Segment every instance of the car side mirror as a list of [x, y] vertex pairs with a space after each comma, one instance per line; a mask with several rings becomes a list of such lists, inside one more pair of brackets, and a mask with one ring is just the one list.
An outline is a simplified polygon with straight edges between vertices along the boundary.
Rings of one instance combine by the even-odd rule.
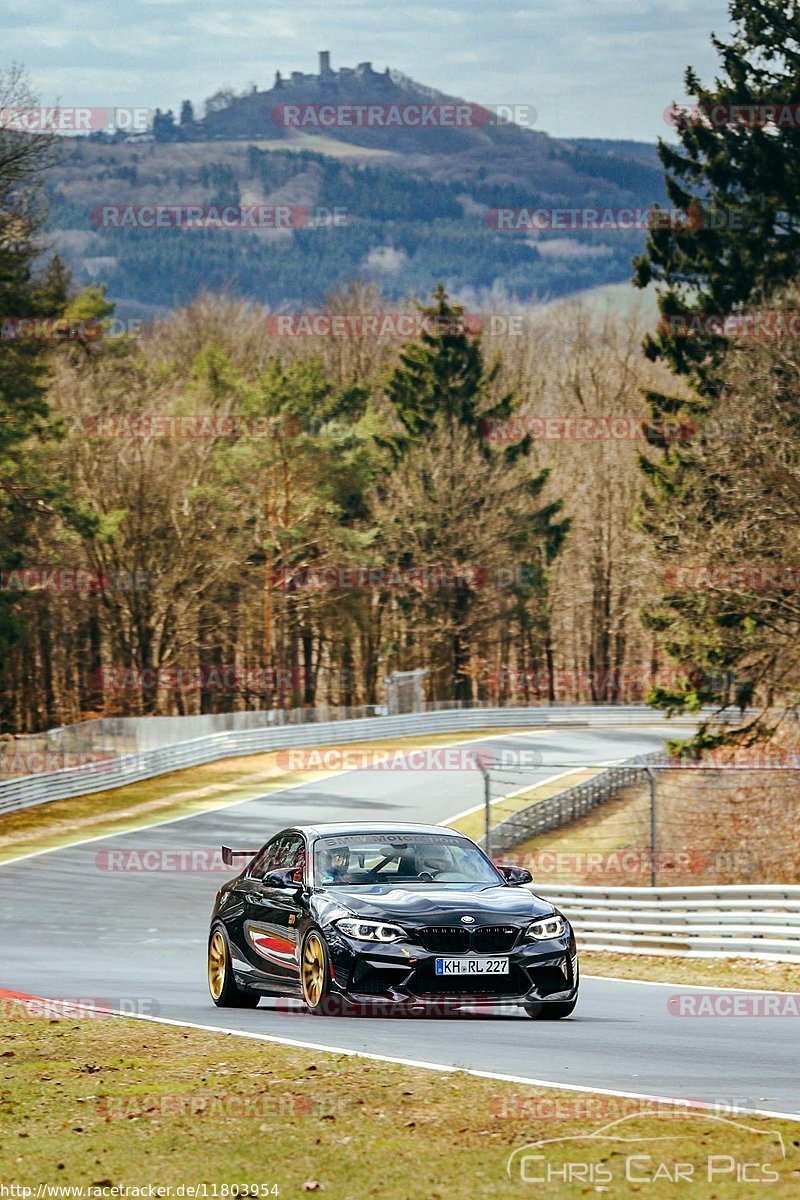
[[533, 882], [533, 877], [531, 872], [527, 869], [512, 865], [503, 865], [497, 864], [497, 868], [505, 878], [507, 883], [512, 886], [521, 886]]
[[[302, 872], [297, 868], [282, 868], [270, 872], [264, 877], [263, 882], [264, 886], [271, 887], [278, 889], [299, 891], [303, 888], [302, 879]], [[296, 878], [299, 874], [300, 878]]]

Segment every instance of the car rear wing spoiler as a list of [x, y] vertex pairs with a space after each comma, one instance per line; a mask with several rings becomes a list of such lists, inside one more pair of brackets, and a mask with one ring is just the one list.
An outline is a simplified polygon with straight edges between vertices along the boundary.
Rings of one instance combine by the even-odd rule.
[[223, 863], [229, 866], [234, 866], [234, 858], [245, 858], [249, 860], [255, 857], [259, 850], [234, 850], [224, 844], [221, 848]]

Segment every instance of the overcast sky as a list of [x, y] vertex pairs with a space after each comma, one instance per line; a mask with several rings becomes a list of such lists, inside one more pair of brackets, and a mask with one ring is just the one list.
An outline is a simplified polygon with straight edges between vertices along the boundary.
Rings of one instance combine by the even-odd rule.
[[708, 79], [717, 67], [708, 33], [726, 34], [729, 29], [726, 0], [428, 0], [236, 0], [108, 0], [0, 0], [0, 70], [15, 61], [25, 64], [44, 103], [176, 108], [185, 97], [197, 104], [220, 87], [270, 86], [276, 69], [316, 71], [317, 50], [330, 49], [334, 67], [370, 60], [379, 71], [388, 65], [424, 83], [476, 103], [534, 105], [538, 113], [537, 127], [553, 135], [652, 140], [668, 131], [662, 112], [672, 100], [684, 100], [683, 71], [689, 63]]

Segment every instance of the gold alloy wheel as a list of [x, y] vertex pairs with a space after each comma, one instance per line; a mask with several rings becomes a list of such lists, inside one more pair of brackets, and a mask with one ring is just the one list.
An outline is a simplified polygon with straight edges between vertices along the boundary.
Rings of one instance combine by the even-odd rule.
[[213, 999], [218, 1001], [224, 988], [226, 972], [226, 949], [224, 939], [220, 930], [216, 930], [210, 942], [208, 962], [208, 978], [210, 991]]
[[316, 1007], [321, 997], [324, 984], [325, 958], [323, 947], [319, 935], [313, 932], [307, 936], [303, 951], [301, 978], [304, 997], [309, 1007]]

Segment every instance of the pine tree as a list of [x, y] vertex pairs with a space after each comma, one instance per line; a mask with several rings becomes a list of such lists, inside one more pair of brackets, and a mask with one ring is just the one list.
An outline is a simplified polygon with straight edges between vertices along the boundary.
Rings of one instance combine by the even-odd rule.
[[[498, 359], [486, 368], [480, 334], [461, 305], [451, 301], [442, 284], [437, 285], [430, 305], [421, 307], [422, 331], [418, 339], [405, 345], [385, 391], [404, 432], [393, 440], [393, 449], [401, 462], [416, 445], [436, 436], [468, 459], [470, 446], [485, 465], [504, 465], [506, 475], [512, 475], [521, 504], [515, 510], [499, 502], [495, 513], [502, 552], [515, 567], [507, 590], [520, 627], [527, 633], [535, 630], [542, 652], [547, 656], [549, 644], [547, 612], [548, 568], [558, 552], [569, 529], [569, 520], [561, 516], [563, 504], [559, 499], [540, 506], [541, 495], [549, 478], [549, 469], [532, 472], [524, 462], [531, 449], [530, 437], [500, 450], [485, 434], [491, 423], [513, 415], [521, 401], [514, 393], [492, 394], [502, 365]], [[446, 623], [452, 630], [451, 663], [453, 695], [456, 700], [472, 700], [472, 683], [469, 673], [469, 632], [479, 598], [471, 586], [461, 586], [445, 598], [450, 610]], [[487, 520], [480, 483], [476, 477], [472, 520]], [[456, 547], [454, 567], [469, 566]], [[436, 524], [436, 512], [420, 516], [432, 527]], [[430, 496], [442, 502], [431, 477]], [[475, 464], [476, 475], [483, 470]]]
[[[792, 0], [730, 0], [729, 13], [735, 29], [729, 41], [711, 38], [721, 63], [719, 78], [706, 87], [690, 67], [685, 74], [686, 91], [696, 102], [688, 111], [672, 110], [680, 145], [659, 144], [669, 201], [686, 219], [668, 220], [650, 232], [644, 255], [636, 261], [636, 285], [657, 284], [660, 320], [657, 332], [645, 339], [645, 354], [666, 363], [685, 385], [671, 394], [648, 392], [652, 416], [648, 439], [657, 453], [640, 457], [645, 478], [639, 519], [663, 568], [680, 565], [690, 546], [686, 514], [699, 511], [707, 525], [708, 540], [727, 519], [724, 500], [732, 481], [712, 466], [715, 460], [709, 429], [724, 389], [728, 360], [735, 345], [720, 326], [701, 319], [757, 312], [800, 274], [800, 5]], [[688, 670], [686, 687], [659, 690], [650, 699], [669, 711], [737, 700], [726, 682], [743, 661], [729, 635], [735, 624], [746, 630], [757, 626], [757, 598], [739, 598], [734, 622], [729, 604], [688, 596], [666, 587], [662, 600], [644, 615], [645, 623], [659, 635], [669, 654]], [[680, 426], [686, 435], [671, 440], [663, 431]]]
[[510, 416], [515, 406], [515, 398], [509, 394], [493, 402], [488, 399], [491, 387], [498, 375], [500, 364], [496, 362], [487, 370], [484, 365], [480, 340], [471, 334], [472, 325], [462, 306], [451, 302], [441, 282], [434, 292], [432, 304], [421, 307], [422, 332], [420, 338], [405, 345], [400, 356], [400, 364], [390, 378], [386, 394], [409, 437], [420, 437], [440, 418], [452, 419], [478, 435], [484, 423]]
[[[42, 172], [54, 159], [53, 139], [22, 134], [4, 126], [2, 113], [32, 107], [36, 99], [31, 93], [21, 69], [15, 67], [0, 76], [0, 570], [21, 565], [24, 529], [39, 499], [23, 450], [30, 439], [43, 435], [48, 411], [44, 396], [47, 349], [41, 341], [20, 338], [17, 319], [35, 316], [49, 317], [61, 315], [66, 296], [57, 268], [38, 286], [33, 277], [33, 264], [39, 250], [36, 237], [42, 221], [38, 198]], [[20, 636], [21, 629], [13, 597], [0, 588], [0, 662], [5, 648]]]
[[[800, 5], [796, 0], [731, 0], [729, 11], [736, 30], [729, 43], [712, 36], [723, 70], [713, 86], [705, 86], [690, 67], [685, 74], [686, 93], [696, 98], [696, 107], [685, 115], [673, 110], [680, 146], [659, 142], [659, 154], [665, 169], [667, 194], [674, 207], [687, 215], [685, 222], [671, 219], [649, 233], [645, 254], [636, 263], [635, 283], [642, 288], [652, 282], [659, 284], [660, 331], [645, 342], [648, 357], [664, 359], [678, 375], [688, 378], [705, 396], [714, 393], [714, 366], [725, 351], [725, 336], [677, 333], [686, 315], [724, 316], [764, 302], [775, 288], [792, 281], [800, 272]], [[661, 407], [656, 396], [655, 421], [674, 412], [674, 403]]]
[[[58, 515], [87, 531], [91, 526], [66, 492], [63, 481], [52, 477], [44, 459], [44, 446], [59, 431], [50, 419], [46, 393], [52, 342], [23, 334], [19, 319], [32, 318], [56, 319], [69, 314], [70, 273], [56, 254], [37, 273], [34, 267], [41, 253], [40, 237], [44, 214], [40, 195], [45, 172], [57, 157], [57, 140], [46, 135], [27, 135], [2, 126], [2, 113], [33, 106], [36, 101], [20, 68], [14, 68], [0, 77], [0, 571], [23, 565], [30, 530], [37, 521]], [[0, 587], [0, 667], [6, 650], [23, 635], [18, 596]], [[98, 293], [74, 298], [76, 316], [106, 317], [112, 310]]]

